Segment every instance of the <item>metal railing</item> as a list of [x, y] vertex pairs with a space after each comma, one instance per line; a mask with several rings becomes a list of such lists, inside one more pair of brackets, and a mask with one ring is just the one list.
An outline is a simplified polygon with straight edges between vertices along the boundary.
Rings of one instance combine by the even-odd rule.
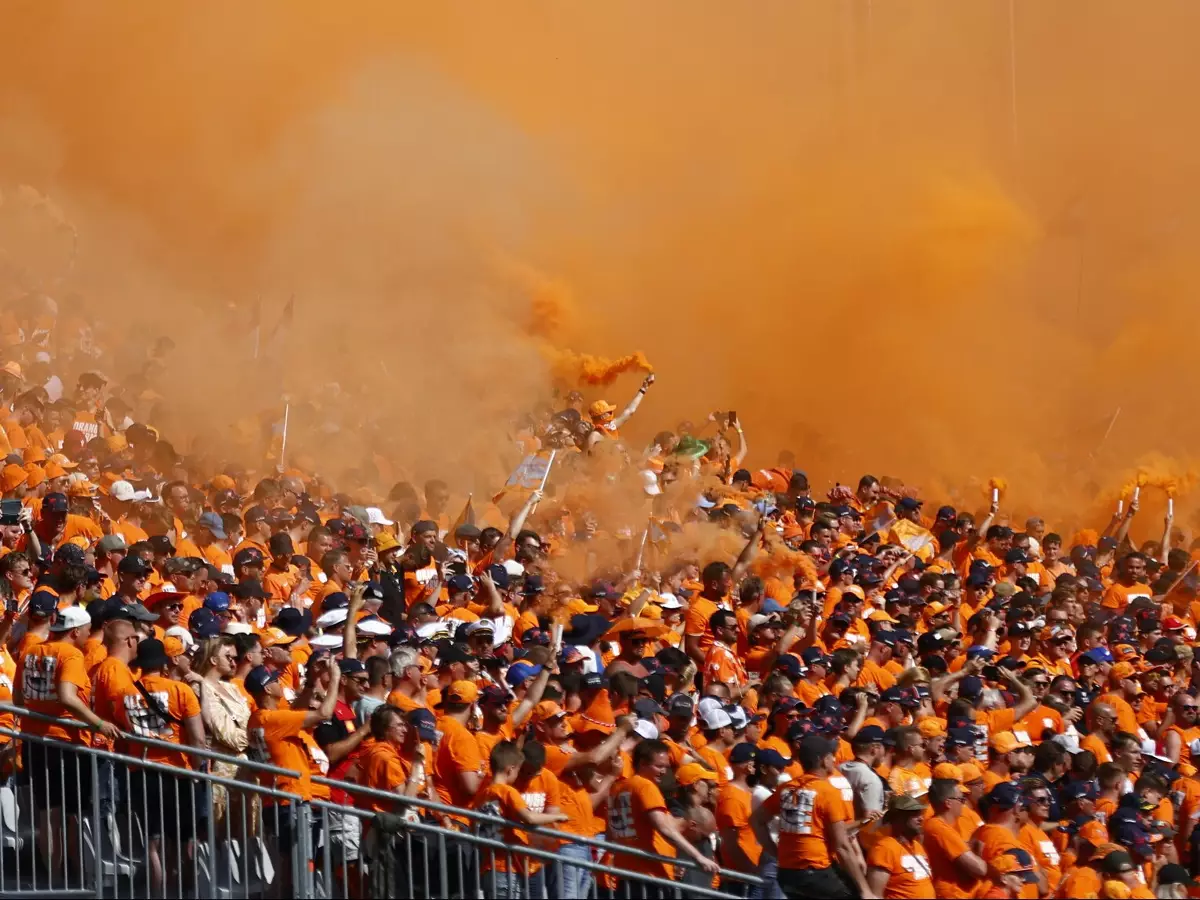
[[[761, 878], [722, 869], [719, 886], [691, 860], [669, 858], [595, 838], [510, 822], [492, 815], [324, 778], [310, 780], [358, 798], [387, 801], [398, 813], [389, 815], [318, 799], [308, 800], [273, 786], [275, 778], [299, 778], [301, 773], [213, 751], [123, 733], [122, 748], [185, 754], [191, 770], [102, 748], [60, 742], [16, 728], [0, 728], [0, 735], [21, 742], [24, 767], [0, 780], [0, 897], [292, 897], [296, 898], [479, 897], [740, 897], [762, 888]], [[669, 866], [675, 880], [612, 865], [612, 856]], [[86, 731], [84, 723], [45, 716], [2, 703], [0, 711]], [[519, 829], [529, 843], [516, 846], [503, 840], [504, 829]], [[437, 824], [446, 815], [468, 823], [462, 831]]]

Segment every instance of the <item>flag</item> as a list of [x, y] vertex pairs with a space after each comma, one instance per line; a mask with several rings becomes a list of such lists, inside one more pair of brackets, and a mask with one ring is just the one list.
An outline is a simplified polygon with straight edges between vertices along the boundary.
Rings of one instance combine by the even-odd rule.
[[251, 311], [251, 316], [250, 325], [253, 341], [253, 351], [252, 358], [256, 360], [259, 358], [260, 346], [262, 315], [262, 302], [261, 296], [256, 299]]
[[889, 544], [897, 544], [902, 546], [921, 560], [926, 561], [934, 556], [936, 552], [933, 536], [931, 532], [918, 524], [907, 520], [900, 519], [893, 523], [887, 539]]
[[499, 503], [502, 498], [511, 493], [527, 493], [537, 489], [541, 486], [549, 471], [552, 451], [543, 449], [525, 457], [508, 478], [503, 487], [493, 498], [493, 503]]
[[447, 542], [454, 547], [460, 547], [455, 537], [455, 532], [460, 526], [467, 525], [476, 525], [476, 518], [473, 506], [473, 494], [468, 496], [465, 506], [451, 526], [447, 534]]
[[282, 312], [281, 316], [268, 337], [268, 342], [273, 341], [278, 334], [286, 328], [290, 328], [294, 320], [295, 315], [294, 294], [290, 296]]

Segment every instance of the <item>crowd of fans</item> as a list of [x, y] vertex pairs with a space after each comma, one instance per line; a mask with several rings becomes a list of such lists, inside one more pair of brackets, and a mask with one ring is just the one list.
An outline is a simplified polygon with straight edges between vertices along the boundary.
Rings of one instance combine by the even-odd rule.
[[[624, 410], [572, 393], [523, 425], [524, 468], [486, 510], [498, 524], [482, 528], [438, 480], [348, 497], [299, 468], [199, 470], [148, 423], [131, 421], [105, 375], [62, 371], [35, 343], [1, 368], [0, 527], [0, 700], [80, 727], [4, 714], [4, 760], [9, 785], [34, 804], [39, 861], [51, 872], [69, 868], [70, 831], [92, 811], [92, 766], [74, 763], [87, 746], [270, 787], [288, 796], [493, 837], [512, 851], [473, 854], [487, 896], [655, 896], [656, 887], [569, 864], [589, 860], [627, 871], [755, 897], [1139, 897], [1195, 895], [1200, 739], [1195, 651], [1199, 613], [1193, 551], [1168, 518], [1160, 541], [1135, 547], [1128, 536], [1139, 506], [1129, 502], [1105, 529], [1064, 539], [1036, 517], [1014, 529], [995, 498], [978, 512], [926, 507], [911, 488], [869, 476], [820, 498], [785, 455], [775, 468], [740, 469], [748, 448], [736, 414], [658, 434], [644, 450], [619, 435], [653, 378]], [[105, 770], [104, 809], [145, 810], [150, 876], [160, 889], [200, 837], [196, 822], [251, 817], [276, 857], [296, 840], [286, 800], [187, 781], [168, 790], [153, 769]], [[314, 847], [333, 846], [340, 880], [371, 871], [388, 847], [351, 813], [322, 815]], [[630, 474], [638, 484], [642, 524], [606, 522], [574, 484]], [[658, 854], [654, 859], [590, 847], [592, 837]], [[507, 821], [499, 829], [442, 807], [488, 812]], [[237, 761], [269, 763], [300, 775], [274, 778]], [[561, 863], [546, 867], [522, 848], [551, 850]], [[761, 878], [761, 885], [717, 874], [720, 868]], [[211, 764], [187, 748], [223, 753]]]

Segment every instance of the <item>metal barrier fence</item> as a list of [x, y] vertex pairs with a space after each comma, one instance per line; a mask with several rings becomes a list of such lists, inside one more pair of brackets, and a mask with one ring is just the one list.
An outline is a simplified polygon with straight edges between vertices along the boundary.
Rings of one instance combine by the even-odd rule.
[[[382, 800], [395, 806], [396, 814], [377, 814], [353, 805], [306, 799], [275, 787], [275, 778], [298, 778], [297, 772], [216, 752], [123, 734], [121, 752], [52, 740], [17, 729], [0, 728], [0, 736], [21, 741], [19, 766], [12, 747], [0, 752], [0, 897], [81, 897], [362, 898], [381, 897], [665, 898], [754, 896], [763, 883], [756, 876], [722, 870], [719, 885], [694, 863], [545, 828], [519, 826], [495, 816], [321, 778], [312, 779], [352, 798]], [[669, 865], [674, 880], [616, 867], [611, 862], [614, 851], [633, 859]], [[88, 740], [92, 734], [74, 720], [53, 719], [0, 703], [0, 711], [71, 727]], [[503, 829], [518, 827], [529, 846], [505, 843]], [[452, 829], [440, 824], [447, 815], [462, 823]]]

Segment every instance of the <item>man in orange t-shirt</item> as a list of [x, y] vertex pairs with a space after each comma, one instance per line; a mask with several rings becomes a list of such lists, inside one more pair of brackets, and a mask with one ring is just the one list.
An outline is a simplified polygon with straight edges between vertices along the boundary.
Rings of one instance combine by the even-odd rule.
[[[81, 804], [91, 797], [91, 766], [88, 760], [78, 757], [73, 745], [90, 744], [91, 731], [98, 731], [109, 740], [114, 739], [120, 734], [116, 725], [99, 717], [90, 707], [91, 683], [85, 667], [83, 649], [90, 634], [91, 618], [82, 606], [72, 605], [58, 611], [50, 630], [50, 640], [33, 646], [19, 659], [14, 704], [45, 716], [78, 720], [88, 727], [72, 728], [28, 717], [21, 722], [24, 731], [45, 739], [23, 741], [23, 768], [31, 782], [31, 796], [44, 799], [37, 807], [36, 834], [43, 861], [51, 872], [63, 872], [63, 840], [53, 840], [50, 823], [57, 820], [58, 809], [66, 811], [69, 831], [75, 831]], [[72, 837], [68, 835], [67, 844], [74, 846]]]
[[[276, 789], [297, 795], [306, 800], [315, 798], [329, 801], [331, 793], [330, 787], [312, 782], [312, 775], [325, 776], [328, 771], [328, 759], [311, 732], [319, 724], [332, 718], [339, 697], [340, 669], [331, 657], [324, 661], [329, 670], [327, 691], [318, 709], [294, 710], [285, 708], [280, 673], [261, 666], [251, 669], [244, 679], [245, 688], [257, 705], [249, 721], [249, 751], [252, 759], [299, 773], [299, 777], [279, 776], [274, 779]], [[271, 798], [263, 806], [264, 830], [276, 839], [279, 847], [286, 850], [294, 841], [291, 803]], [[319, 846], [320, 817], [313, 817], [313, 846]], [[289, 896], [289, 885], [281, 884], [282, 896]], [[315, 666], [309, 677], [320, 677]], [[282, 869], [286, 883], [288, 869], [285, 865]]]
[[[670, 766], [667, 746], [659, 739], [644, 740], [635, 747], [632, 760], [634, 774], [618, 782], [610, 793], [607, 816], [607, 839], [611, 842], [668, 857], [675, 857], [677, 849], [693, 859], [702, 870], [715, 874], [719, 869], [718, 864], [702, 854], [682, 835], [669, 811], [659, 785]], [[673, 878], [672, 867], [665, 863], [614, 853], [614, 865], [622, 869], [668, 879]], [[616, 896], [636, 896], [637, 887], [630, 884], [624, 894], [619, 883]]]
[[871, 845], [867, 858], [867, 881], [874, 896], [907, 900], [931, 900], [936, 896], [933, 882], [930, 862], [920, 839], [926, 805], [914, 797], [898, 793], [891, 798], [884, 823], [891, 830]]
[[[764, 851], [778, 859], [778, 883], [788, 896], [847, 898], [855, 896], [851, 884], [861, 896], [868, 894], [869, 890], [859, 856], [851, 845], [846, 825], [853, 819], [853, 810], [829, 779], [834, 772], [837, 744], [819, 735], [807, 735], [798, 746], [798, 761], [804, 772], [798, 779], [786, 783], [760, 805], [750, 820]], [[779, 816], [779, 838], [777, 843], [766, 825], [775, 816]], [[840, 870], [833, 865], [836, 856]]]
[[[204, 800], [195, 796], [200, 785], [185, 775], [192, 768], [185, 752], [129, 742], [133, 752], [151, 762], [180, 769], [180, 776], [174, 777], [155, 771], [135, 769], [130, 772], [129, 801], [132, 809], [145, 810], [143, 822], [147, 838], [147, 851], [152, 892], [161, 895], [165, 881], [164, 841], [176, 848], [170, 855], [178, 859], [178, 848], [195, 838], [199, 818], [203, 816]], [[130, 735], [173, 744], [205, 748], [206, 742], [197, 695], [188, 685], [164, 676], [170, 661], [162, 641], [149, 637], [138, 644], [134, 667], [142, 672], [139, 679], [128, 684], [116, 707], [118, 725]]]
[[924, 823], [922, 842], [932, 870], [933, 886], [936, 896], [961, 900], [978, 896], [987, 875], [987, 864], [969, 848], [958, 827], [966, 797], [966, 791], [955, 778], [935, 778], [930, 786], [927, 798], [932, 814]]

